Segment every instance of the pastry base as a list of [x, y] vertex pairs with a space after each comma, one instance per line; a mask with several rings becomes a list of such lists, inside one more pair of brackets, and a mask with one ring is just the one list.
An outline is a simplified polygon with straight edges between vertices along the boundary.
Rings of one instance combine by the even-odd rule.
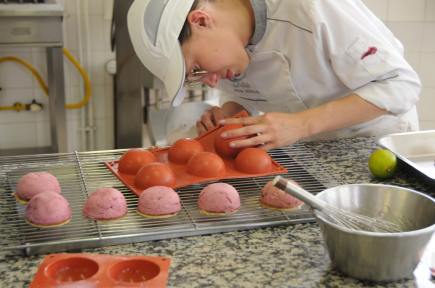
[[55, 224], [49, 225], [45, 225], [37, 224], [30, 222], [27, 218], [26, 221], [27, 223], [32, 226], [39, 228], [54, 228], [62, 226], [68, 224], [70, 222], [71, 218], [63, 222]]
[[178, 213], [169, 214], [157, 215], [153, 215], [145, 214], [137, 210], [136, 211], [137, 213], [142, 216], [148, 218], [159, 219], [163, 219], [173, 217], [177, 215], [179, 213], [177, 212]]
[[303, 203], [295, 207], [287, 208], [280, 208], [272, 206], [269, 205], [264, 203], [260, 200], [260, 204], [262, 207], [263, 208], [278, 211], [282, 211], [287, 212], [299, 210]]
[[211, 212], [200, 209], [200, 213], [207, 216], [226, 216], [231, 215], [237, 212], [240, 209], [235, 210], [231, 212]]
[[106, 219], [100, 219], [91, 217], [84, 214], [83, 215], [87, 218], [91, 220], [100, 221], [100, 222], [109, 223], [113, 221], [116, 221], [121, 219], [127, 215], [127, 213], [125, 213], [125, 214], [121, 216], [116, 218]]
[[18, 203], [24, 205], [28, 205], [26, 204], [30, 201], [22, 199], [15, 193], [13, 193], [13, 194], [15, 198]]

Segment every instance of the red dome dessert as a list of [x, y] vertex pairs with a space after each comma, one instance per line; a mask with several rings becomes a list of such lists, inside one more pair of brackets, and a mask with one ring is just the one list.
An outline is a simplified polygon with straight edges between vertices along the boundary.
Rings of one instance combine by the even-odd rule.
[[232, 148], [229, 144], [233, 141], [241, 139], [246, 139], [247, 137], [245, 136], [226, 139], [222, 138], [221, 134], [225, 131], [242, 128], [244, 126], [237, 124], [229, 124], [222, 127], [218, 130], [214, 139], [214, 146], [216, 153], [220, 155], [222, 157], [230, 158], [234, 158], [241, 150], [241, 148]]
[[169, 149], [168, 154], [169, 161], [180, 164], [186, 164], [192, 156], [200, 152], [204, 152], [204, 148], [201, 143], [194, 139], [185, 138], [177, 140]]
[[224, 161], [217, 154], [210, 152], [200, 152], [193, 156], [189, 161], [187, 165], [187, 172], [190, 174], [201, 177], [218, 177], [224, 175], [226, 170]]
[[155, 155], [151, 152], [147, 150], [141, 149], [131, 149], [124, 153], [123, 156], [119, 159], [118, 166], [119, 172], [134, 175], [145, 165], [157, 161]]
[[267, 152], [259, 148], [245, 148], [236, 156], [235, 163], [236, 169], [242, 172], [250, 174], [259, 174], [271, 172], [273, 167], [272, 165], [272, 161], [271, 157], [267, 153]]
[[169, 166], [159, 162], [154, 162], [156, 163], [151, 163], [142, 167], [136, 175], [135, 180], [135, 186], [141, 189], [145, 189], [154, 186], [164, 186], [173, 187], [176, 182], [176, 178], [174, 173]]

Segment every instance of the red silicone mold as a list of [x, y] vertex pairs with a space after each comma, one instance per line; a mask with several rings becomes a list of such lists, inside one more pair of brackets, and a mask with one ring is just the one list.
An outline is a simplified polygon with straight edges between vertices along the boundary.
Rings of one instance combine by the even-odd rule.
[[150, 256], [114, 256], [110, 255], [81, 253], [75, 254], [61, 253], [46, 256], [40, 266], [29, 288], [74, 287], [91, 287], [95, 288], [112, 287], [124, 288], [139, 287], [156, 287], [154, 288], [166, 287], [170, 262], [169, 258]]
[[[203, 175], [198, 176], [200, 173], [193, 175], [191, 170], [190, 172], [187, 164], [180, 164], [169, 161], [168, 156], [169, 147], [164, 148], [155, 148], [147, 149], [155, 155], [159, 162], [163, 163], [170, 167], [176, 177], [175, 184], [170, 186], [174, 189], [194, 184], [223, 179], [238, 178], [243, 178], [278, 174], [287, 173], [286, 169], [276, 162], [272, 160], [272, 166], [269, 172], [262, 173], [246, 173], [237, 169], [236, 170], [235, 159], [233, 158], [222, 158], [225, 165], [225, 171], [219, 175], [213, 176], [207, 176], [211, 174], [204, 173]], [[105, 163], [108, 168], [131, 190], [138, 196], [141, 194], [144, 189], [139, 187], [135, 183], [135, 179], [136, 175], [128, 174], [120, 172], [118, 168], [118, 160], [114, 161], [110, 161]], [[221, 158], [215, 151], [214, 142], [220, 127], [218, 127], [205, 134], [194, 139], [202, 144], [206, 152], [210, 152]]]

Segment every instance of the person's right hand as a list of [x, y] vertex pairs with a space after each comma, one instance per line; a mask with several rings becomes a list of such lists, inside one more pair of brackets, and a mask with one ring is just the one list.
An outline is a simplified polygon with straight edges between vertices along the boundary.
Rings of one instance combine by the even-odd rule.
[[208, 131], [218, 126], [219, 121], [225, 118], [224, 112], [222, 108], [217, 106], [213, 106], [213, 107], [204, 112], [201, 117], [199, 121], [197, 121], [196, 126], [199, 137]]

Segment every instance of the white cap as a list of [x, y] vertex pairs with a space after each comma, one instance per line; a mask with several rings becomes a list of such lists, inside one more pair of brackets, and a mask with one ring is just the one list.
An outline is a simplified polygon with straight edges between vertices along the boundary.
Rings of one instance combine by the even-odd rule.
[[154, 75], [162, 81], [168, 95], [172, 101], [172, 105], [176, 106], [182, 103], [184, 94], [181, 92], [185, 78], [185, 63], [180, 44], [178, 38], [185, 22], [188, 14], [193, 4], [194, 0], [135, 0], [130, 7], [128, 14], [128, 30], [135, 51], [138, 57], [147, 69], [151, 71]]

